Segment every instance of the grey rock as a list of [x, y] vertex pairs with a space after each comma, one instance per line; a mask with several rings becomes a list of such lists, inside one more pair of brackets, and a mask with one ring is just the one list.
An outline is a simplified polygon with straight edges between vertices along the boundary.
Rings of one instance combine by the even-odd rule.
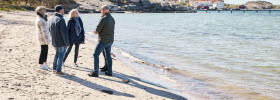
[[244, 5], [248, 8], [247, 9], [251, 10], [256, 9], [272, 9], [273, 8], [273, 4], [269, 2], [265, 1], [250, 1], [248, 2]]

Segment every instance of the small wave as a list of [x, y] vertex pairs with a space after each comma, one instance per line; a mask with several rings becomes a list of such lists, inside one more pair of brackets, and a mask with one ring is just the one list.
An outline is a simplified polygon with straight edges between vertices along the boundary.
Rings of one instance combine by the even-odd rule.
[[116, 47], [114, 47], [114, 52], [115, 50], [117, 54], [121, 54], [122, 56], [126, 57], [132, 61], [137, 63], [140, 64], [148, 65], [149, 66], [158, 68], [163, 69], [163, 70], [174, 74], [177, 75], [185, 76], [190, 77], [194, 80], [198, 81], [203, 82], [211, 80], [216, 80], [212, 77], [202, 76], [202, 75], [188, 71], [187, 70], [179, 69], [169, 66], [158, 64], [154, 64], [149, 62], [136, 57], [129, 53], [125, 51], [120, 48]]
[[[175, 68], [163, 65], [157, 64], [153, 64], [149, 62], [143, 60], [134, 56], [129, 53], [124, 51], [121, 49], [117, 47], [113, 47], [115, 51], [132, 60], [133, 61], [137, 62], [138, 63], [147, 65], [155, 67], [162, 68], [165, 70], [175, 70]], [[96, 36], [95, 36], [89, 32], [86, 32], [86, 39], [90, 41], [91, 42], [97, 42], [97, 40]]]
[[[129, 59], [134, 62], [139, 63], [137, 64], [142, 64], [153, 67], [159, 68], [165, 71], [167, 71], [174, 74], [179, 75], [190, 77], [192, 77], [192, 79], [198, 81], [198, 80], [202, 82], [204, 81], [211, 80], [216, 80], [210, 77], [204, 76], [203, 76], [199, 74], [191, 72], [186, 70], [175, 68], [174, 67], [161, 64], [155, 64], [148, 61], [146, 61], [135, 56], [128, 52], [127, 52], [124, 50], [118, 47], [114, 46], [113, 47], [113, 51], [112, 55], [116, 55], [114, 53], [120, 54], [120, 55]], [[97, 42], [97, 36], [93, 34], [90, 34], [90, 32], [87, 32], [86, 35], [86, 39], [93, 43], [96, 42]]]
[[175, 70], [175, 68], [173, 67], [171, 67], [163, 65], [157, 64], [153, 64], [147, 61], [145, 61], [130, 54], [131, 53], [126, 52], [121, 49], [117, 47], [114, 47], [114, 51], [115, 50], [122, 55], [130, 59], [135, 62], [139, 63], [140, 64], [144, 64], [150, 66], [161, 68], [163, 68], [165, 70]]
[[243, 35], [233, 34], [233, 36], [236, 36], [243, 39], [249, 39], [262, 40], [269, 40], [274, 38], [266, 37], [255, 36]]

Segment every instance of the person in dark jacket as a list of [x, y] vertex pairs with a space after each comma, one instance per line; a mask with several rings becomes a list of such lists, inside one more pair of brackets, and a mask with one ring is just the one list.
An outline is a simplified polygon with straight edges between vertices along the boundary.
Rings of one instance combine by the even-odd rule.
[[71, 51], [72, 48], [75, 43], [75, 49], [74, 60], [74, 64], [77, 68], [78, 67], [77, 62], [76, 64], [77, 60], [79, 51], [79, 45], [82, 43], [84, 43], [85, 37], [85, 33], [82, 20], [81, 19], [79, 16], [78, 11], [77, 9], [74, 9], [70, 11], [69, 16], [69, 20], [67, 26], [69, 38], [70, 46], [67, 50], [65, 55], [64, 57], [64, 61], [63, 61], [64, 63], [67, 58], [67, 57]]
[[55, 8], [56, 13], [50, 21], [49, 24], [49, 29], [51, 34], [52, 40], [52, 44], [55, 48], [56, 52], [54, 59], [53, 66], [53, 72], [57, 75], [66, 75], [61, 71], [62, 67], [63, 59], [66, 49], [66, 47], [69, 48], [69, 37], [67, 31], [67, 29], [65, 21], [63, 17], [64, 13], [64, 10], [62, 6], [60, 5], [55, 6]]
[[95, 29], [94, 34], [98, 34], [98, 43], [95, 49], [94, 55], [94, 71], [88, 74], [91, 77], [98, 77], [99, 67], [99, 56], [102, 51], [105, 50], [107, 63], [108, 65], [108, 69], [105, 73], [105, 75], [110, 76], [112, 76], [112, 62], [111, 51], [111, 47], [114, 41], [114, 37], [115, 21], [113, 17], [111, 15], [109, 10], [109, 6], [103, 5], [101, 8], [102, 17], [98, 25], [97, 26], [96, 31]]

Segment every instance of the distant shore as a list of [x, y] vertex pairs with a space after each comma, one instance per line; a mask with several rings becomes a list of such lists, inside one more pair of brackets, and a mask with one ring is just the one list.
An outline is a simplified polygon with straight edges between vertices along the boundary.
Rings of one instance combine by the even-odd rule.
[[[266, 11], [270, 12], [273, 11], [279, 11], [280, 13], [280, 9], [261, 9], [263, 10], [255, 9], [249, 9], [251, 10], [245, 9], [238, 9], [228, 10], [230, 9], [222, 10], [218, 10], [211, 9], [207, 10], [195, 10], [179, 11], [111, 11], [111, 13], [195, 13], [200, 12], [204, 11], [202, 12], [213, 11], [219, 12], [224, 11], [241, 11], [245, 12], [248, 11], [253, 11], [257, 12]], [[81, 13], [100, 13], [100, 11], [78, 11]], [[54, 10], [46, 10], [49, 12], [54, 12]], [[67, 11], [66, 12], [67, 14]]]
[[218, 13], [227, 12], [233, 13], [237, 12], [248, 13], [253, 13], [251, 12], [258, 13], [262, 13], [260, 12], [267, 13], [272, 13], [279, 12], [280, 14], [280, 10], [271, 9], [268, 9], [264, 10], [197, 10], [197, 12], [206, 12], [204, 13], [214, 12]]
[[[197, 13], [197, 11], [195, 10], [189, 10], [185, 11], [111, 11], [111, 13]], [[81, 10], [78, 12], [83, 13], [102, 13], [99, 11], [92, 11], [90, 10], [86, 11], [81, 11]], [[47, 10], [47, 12], [54, 12], [54, 10], [49, 10], [51, 9]], [[66, 13], [68, 12], [67, 10]]]

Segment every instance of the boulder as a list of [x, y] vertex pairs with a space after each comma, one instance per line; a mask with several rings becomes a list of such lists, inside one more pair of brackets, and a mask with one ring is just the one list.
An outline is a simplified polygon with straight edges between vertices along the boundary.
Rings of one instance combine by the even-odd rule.
[[280, 5], [274, 5], [273, 9], [278, 9], [279, 10], [280, 9]]
[[248, 1], [245, 5], [247, 9], [251, 10], [256, 9], [272, 9], [273, 8], [273, 4], [269, 2], [265, 1]]

